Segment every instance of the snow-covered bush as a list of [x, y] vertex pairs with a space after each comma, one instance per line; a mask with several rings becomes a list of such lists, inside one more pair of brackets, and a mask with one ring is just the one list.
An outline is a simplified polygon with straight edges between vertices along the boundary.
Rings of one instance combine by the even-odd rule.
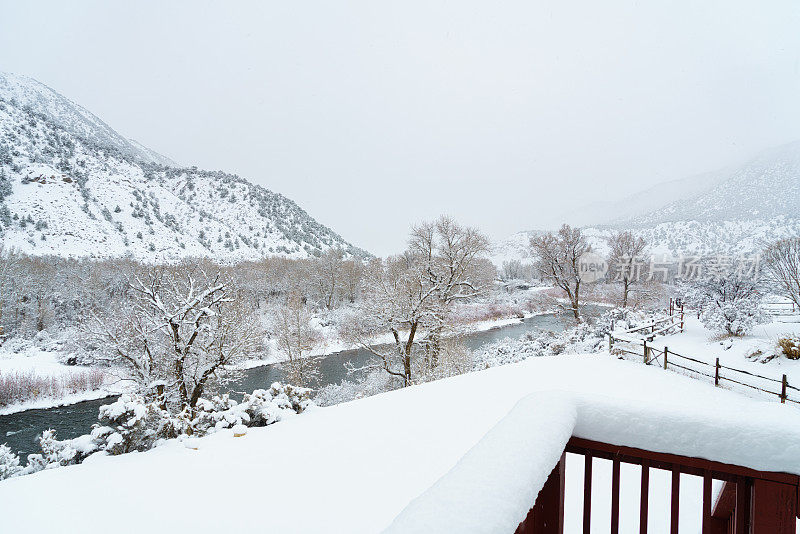
[[561, 332], [528, 332], [519, 338], [501, 340], [488, 345], [475, 355], [474, 369], [478, 370], [501, 365], [515, 363], [531, 357], [598, 352], [605, 347], [605, 335], [602, 329], [587, 323], [581, 323], [572, 328]]
[[763, 315], [756, 301], [750, 300], [744, 300], [737, 302], [723, 302], [708, 307], [701, 312], [700, 319], [705, 327], [715, 333], [734, 336], [743, 336], [748, 332], [758, 323], [763, 321]]
[[5, 444], [0, 444], [0, 481], [20, 474], [23, 469], [20, 463], [19, 457]]
[[93, 425], [91, 432], [70, 440], [58, 441], [54, 430], [44, 430], [39, 439], [41, 453], [28, 455], [28, 465], [22, 469], [19, 464], [19, 459], [6, 445], [0, 445], [0, 480], [13, 476], [28, 474], [46, 469], [81, 463], [89, 456], [96, 453], [115, 455], [136, 451], [146, 451], [158, 445], [162, 440], [174, 438], [184, 435], [201, 435], [236, 426], [256, 427], [270, 425], [290, 415], [299, 414], [315, 404], [310, 400], [311, 390], [282, 384], [276, 382], [268, 389], [255, 390], [252, 394], [246, 394], [240, 404], [227, 395], [217, 396], [210, 400], [202, 399], [198, 402], [194, 418], [190, 417], [189, 409], [175, 416], [160, 407], [158, 402], [149, 402], [141, 395], [125, 394], [114, 402], [100, 407], [97, 424]]
[[41, 434], [39, 438], [41, 453], [28, 455], [28, 464], [20, 474], [28, 474], [47, 469], [81, 463], [85, 458], [99, 450], [98, 442], [90, 435], [83, 435], [73, 439], [61, 441], [57, 439], [55, 430], [49, 429]]
[[663, 312], [616, 308], [605, 312], [592, 323], [581, 323], [572, 328], [559, 332], [528, 332], [517, 339], [505, 339], [490, 344], [474, 355], [474, 369], [476, 370], [518, 362], [533, 357], [566, 354], [595, 353], [606, 349], [607, 336], [611, 329], [624, 329], [633, 328], [667, 317]]
[[79, 370], [60, 376], [42, 376], [31, 370], [6, 373], [0, 373], [0, 406], [23, 402], [39, 398], [58, 398], [65, 395], [100, 389], [105, 381], [105, 375], [100, 369], [90, 369], [86, 370]]
[[158, 439], [175, 437], [187, 426], [174, 423], [174, 418], [155, 403], [146, 401], [143, 396], [131, 394], [125, 394], [112, 404], [101, 406], [98, 415], [99, 424], [95, 424], [92, 429], [91, 436], [98, 449], [114, 455], [135, 451], [145, 451], [153, 447]]
[[458, 375], [471, 371], [473, 364], [473, 353], [456, 337], [445, 337], [438, 342], [435, 360], [427, 355], [417, 359], [414, 363], [414, 383], [422, 383]]
[[281, 384], [276, 382], [267, 390], [261, 389], [245, 395], [241, 403], [237, 403], [227, 395], [216, 396], [209, 400], [201, 399], [197, 406], [198, 410], [196, 416], [191, 423], [193, 432], [200, 435], [240, 425], [251, 427], [260, 427], [269, 425], [279, 421], [287, 416], [301, 413], [313, 404], [310, 398], [311, 393], [310, 389]]

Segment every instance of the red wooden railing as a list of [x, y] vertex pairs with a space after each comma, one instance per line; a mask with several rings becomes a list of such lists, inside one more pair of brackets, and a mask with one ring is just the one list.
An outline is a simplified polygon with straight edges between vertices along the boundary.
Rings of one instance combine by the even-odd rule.
[[[702, 459], [655, 452], [592, 441], [573, 437], [568, 443], [564, 454], [544, 485], [527, 517], [516, 530], [516, 534], [563, 534], [564, 514], [583, 518], [583, 534], [589, 534], [591, 525], [592, 459], [598, 458], [612, 461], [610, 534], [618, 534], [620, 515], [620, 463], [641, 465], [641, 496], [639, 510], [639, 534], [647, 534], [649, 506], [649, 477], [651, 469], [660, 469], [672, 472], [670, 511], [670, 534], [678, 534], [680, 474], [688, 474], [703, 477], [702, 534], [795, 534], [798, 515], [800, 476], [785, 473], [758, 471], [743, 467]], [[565, 510], [564, 487], [566, 452], [584, 456], [584, 503], [582, 511]], [[712, 502], [712, 480], [724, 481], [724, 485], [716, 500]]]

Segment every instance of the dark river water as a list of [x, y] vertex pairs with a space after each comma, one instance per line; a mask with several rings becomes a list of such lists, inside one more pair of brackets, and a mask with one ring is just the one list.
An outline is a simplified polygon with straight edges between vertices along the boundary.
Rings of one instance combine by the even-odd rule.
[[[28, 410], [0, 417], [0, 443], [5, 443], [18, 454], [24, 464], [28, 454], [39, 452], [36, 437], [44, 430], [51, 428], [56, 430], [58, 440], [70, 439], [89, 432], [92, 424], [96, 423], [99, 407], [114, 401], [115, 396], [102, 399], [82, 402], [56, 408]], [[529, 331], [561, 331], [575, 324], [570, 314], [547, 314], [532, 317], [518, 323], [481, 332], [476, 332], [462, 337], [462, 341], [471, 351], [501, 339], [516, 338]], [[337, 383], [349, 377], [344, 364], [348, 362], [357, 367], [364, 366], [371, 358], [370, 352], [362, 349], [334, 353], [319, 359], [320, 386]], [[246, 370], [241, 378], [227, 386], [233, 392], [247, 392], [268, 387], [271, 383], [284, 380], [285, 375], [279, 364], [270, 364]], [[589, 316], [597, 313], [597, 307], [587, 306], [584, 311]], [[239, 399], [241, 394], [231, 395]]]

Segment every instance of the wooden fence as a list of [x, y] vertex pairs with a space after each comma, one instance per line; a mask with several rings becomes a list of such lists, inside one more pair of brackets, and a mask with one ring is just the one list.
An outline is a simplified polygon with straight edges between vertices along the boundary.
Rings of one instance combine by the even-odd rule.
[[[646, 365], [656, 364], [662, 366], [664, 370], [673, 370], [678, 372], [687, 373], [696, 378], [700, 376], [709, 378], [714, 381], [715, 386], [722, 387], [729, 385], [733, 387], [739, 386], [778, 397], [781, 403], [791, 403], [800, 405], [800, 388], [790, 385], [785, 374], [779, 379], [768, 377], [755, 373], [727, 366], [721, 364], [718, 357], [713, 364], [671, 351], [666, 347], [659, 349], [650, 345], [654, 337], [642, 339], [632, 339], [625, 335], [626, 331], [620, 336], [613, 332], [609, 334], [609, 349], [618, 353], [636, 356]], [[755, 384], [756, 380], [766, 381], [766, 384]], [[773, 386], [775, 390], [767, 389]], [[795, 397], [791, 398], [790, 393]]]

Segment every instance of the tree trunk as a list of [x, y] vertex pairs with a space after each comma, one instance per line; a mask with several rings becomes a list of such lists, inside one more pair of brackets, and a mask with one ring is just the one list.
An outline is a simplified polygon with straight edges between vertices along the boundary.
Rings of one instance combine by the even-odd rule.
[[625, 308], [627, 307], [628, 296], [629, 292], [629, 281], [627, 278], [623, 278], [623, 298], [622, 307]]

